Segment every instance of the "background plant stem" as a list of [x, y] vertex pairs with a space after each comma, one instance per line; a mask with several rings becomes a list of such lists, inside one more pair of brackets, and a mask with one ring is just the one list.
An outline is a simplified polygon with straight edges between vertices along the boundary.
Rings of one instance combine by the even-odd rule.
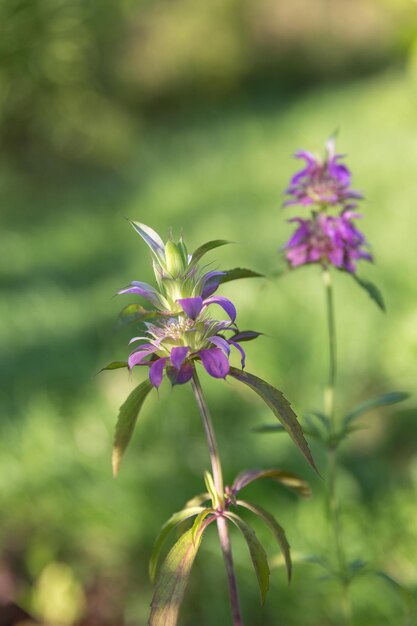
[[[221, 500], [222, 508], [224, 505], [224, 489], [222, 469], [212, 422], [210, 415], [196, 370], [194, 369], [192, 384], [193, 389], [202, 419], [208, 445], [214, 483]], [[234, 626], [243, 626], [243, 621], [241, 615], [236, 578], [234, 568], [232, 552], [229, 534], [226, 519], [220, 516], [217, 519], [217, 526], [220, 543], [224, 559], [228, 581], [233, 623]]]
[[352, 621], [352, 612], [349, 589], [349, 582], [345, 555], [342, 543], [339, 507], [336, 490], [337, 458], [337, 445], [334, 440], [337, 430], [335, 398], [336, 390], [337, 361], [336, 340], [335, 314], [332, 281], [330, 270], [326, 267], [323, 271], [323, 281], [325, 287], [329, 353], [329, 367], [328, 382], [324, 396], [324, 410], [330, 421], [330, 441], [327, 448], [328, 466], [328, 505], [330, 522], [333, 533], [336, 558], [343, 594], [343, 600], [342, 605], [345, 624], [349, 626]]

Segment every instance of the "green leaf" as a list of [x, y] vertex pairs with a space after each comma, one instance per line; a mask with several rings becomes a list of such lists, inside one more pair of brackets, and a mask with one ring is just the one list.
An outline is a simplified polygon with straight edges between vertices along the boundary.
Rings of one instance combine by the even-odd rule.
[[401, 402], [409, 398], [410, 394], [403, 392], [391, 392], [366, 401], [357, 406], [345, 416], [343, 422], [345, 427], [349, 426], [351, 422], [361, 415], [369, 411], [379, 407], [391, 405]]
[[242, 342], [250, 341], [262, 335], [263, 335], [263, 333], [255, 331], [247, 330], [245, 331], [240, 331], [236, 332], [233, 336], [230, 337], [230, 340], [241, 343]]
[[210, 499], [210, 494], [207, 492], [196, 495], [185, 503], [184, 508], [187, 508], [199, 506]]
[[186, 588], [193, 563], [201, 543], [202, 536], [206, 526], [203, 527], [196, 537], [196, 541], [193, 541], [191, 529], [185, 532], [179, 539], [168, 554], [161, 568], [156, 585], [151, 605], [151, 612], [148, 624], [151, 626], [177, 626], [179, 610], [183, 599]]
[[252, 432], [261, 433], [267, 433], [274, 432], [281, 433], [286, 432], [286, 430], [282, 425], [278, 424], [266, 424], [251, 428]]
[[307, 498], [311, 496], [311, 491], [309, 485], [303, 480], [297, 477], [295, 474], [277, 469], [260, 470], [258, 469], [252, 469], [241, 472], [236, 478], [232, 486], [232, 490], [237, 493], [242, 489], [252, 482], [261, 479], [269, 478], [292, 489], [300, 495]]
[[312, 416], [307, 415], [305, 416], [304, 417], [305, 425], [304, 429], [304, 433], [310, 436], [319, 440], [323, 439], [321, 431], [319, 429], [313, 421], [311, 417]]
[[209, 492], [212, 503], [213, 508], [218, 509], [221, 504], [221, 494], [218, 493], [215, 486], [213, 478], [210, 472], [206, 471], [204, 475], [205, 484], [208, 492]]
[[190, 265], [194, 265], [208, 252], [218, 247], [229, 244], [234, 243], [227, 240], [214, 240], [208, 242], [204, 244], [198, 248], [193, 252]]
[[113, 472], [114, 476], [117, 475], [123, 455], [130, 441], [139, 413], [144, 401], [152, 388], [152, 384], [147, 379], [133, 390], [124, 403], [120, 408], [115, 433], [112, 458]]
[[198, 535], [201, 530], [202, 525], [207, 516], [216, 512], [211, 508], [207, 508], [205, 509], [199, 513], [195, 520], [191, 530], [192, 530], [192, 538], [193, 542], [196, 542]]
[[115, 361], [110, 363], [106, 366], [100, 369], [98, 373], [101, 373], [102, 371], [119, 369], [121, 368], [125, 368], [129, 367], [127, 361]]
[[155, 541], [149, 564], [149, 575], [152, 582], [154, 582], [156, 577], [158, 567], [159, 557], [164, 543], [168, 535], [173, 528], [190, 518], [195, 516], [206, 510], [204, 507], [198, 506], [186, 508], [173, 514], [162, 527]]
[[158, 311], [151, 311], [138, 304], [130, 304], [123, 308], [121, 312], [119, 313], [118, 320], [116, 324], [116, 329], [120, 328], [126, 325], [128, 325], [134, 322], [139, 322], [150, 319], [154, 318], [158, 315]]
[[233, 269], [224, 271], [224, 275], [221, 277], [220, 284], [226, 283], [232, 281], [245, 278], [257, 278], [264, 277], [264, 275], [249, 269], [243, 268], [235, 268]]
[[272, 515], [261, 507], [253, 505], [254, 504], [241, 500], [237, 500], [237, 505], [246, 508], [255, 514], [265, 522], [265, 523], [271, 530], [279, 544], [285, 560], [287, 571], [288, 581], [291, 582], [292, 570], [292, 564], [290, 550], [290, 546], [287, 540], [284, 529], [278, 523]]
[[260, 396], [271, 409], [274, 414], [279, 420], [302, 453], [313, 468], [318, 473], [317, 469], [307, 442], [305, 438], [300, 424], [297, 419], [297, 417], [283, 393], [261, 379], [253, 375], [231, 366], [230, 371], [231, 376], [247, 385]]
[[360, 287], [366, 291], [369, 296], [384, 313], [386, 310], [384, 299], [381, 292], [377, 286], [371, 282], [367, 280], [360, 278], [354, 273], [349, 273], [355, 281]]
[[266, 554], [263, 547], [252, 528], [237, 515], [234, 513], [229, 511], [222, 514], [235, 524], [239, 529], [243, 535], [247, 543], [258, 581], [260, 590], [262, 605], [264, 603], [269, 587], [269, 578], [270, 572]]

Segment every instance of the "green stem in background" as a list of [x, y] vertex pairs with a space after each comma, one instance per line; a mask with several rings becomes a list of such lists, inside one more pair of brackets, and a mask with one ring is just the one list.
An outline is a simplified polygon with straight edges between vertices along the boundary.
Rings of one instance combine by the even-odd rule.
[[[212, 469], [213, 478], [215, 487], [221, 499], [221, 506], [224, 507], [224, 487], [221, 463], [209, 410], [205, 400], [199, 379], [195, 368], [192, 383], [193, 390], [202, 419], [208, 445]], [[233, 621], [233, 626], [243, 626], [243, 621], [241, 615], [236, 578], [234, 568], [230, 539], [226, 519], [220, 516], [217, 519], [217, 526], [220, 543], [224, 559], [228, 582]]]
[[337, 365], [335, 315], [332, 281], [329, 269], [325, 267], [323, 271], [323, 280], [325, 288], [329, 353], [329, 366], [328, 383], [324, 395], [324, 410], [330, 421], [330, 441], [327, 448], [328, 462], [328, 504], [330, 523], [332, 527], [337, 564], [343, 589], [343, 609], [345, 624], [350, 625], [352, 618], [352, 613], [349, 589], [349, 582], [345, 555], [342, 544], [340, 516], [336, 490], [337, 456], [337, 445], [334, 440], [337, 430], [335, 401]]
[[329, 357], [329, 369], [328, 384], [325, 390], [324, 402], [326, 415], [330, 418], [331, 424], [332, 436], [335, 432], [336, 428], [335, 401], [335, 391], [337, 367], [336, 344], [335, 315], [334, 310], [333, 291], [330, 270], [326, 267], [323, 271], [323, 281], [325, 286], [326, 298], [327, 323], [328, 327]]

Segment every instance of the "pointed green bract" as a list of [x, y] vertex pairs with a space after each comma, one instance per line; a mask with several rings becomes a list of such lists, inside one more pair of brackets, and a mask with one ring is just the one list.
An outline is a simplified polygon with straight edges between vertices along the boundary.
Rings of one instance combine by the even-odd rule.
[[113, 370], [122, 368], [126, 368], [129, 366], [128, 365], [127, 361], [115, 361], [110, 363], [106, 366], [100, 369], [98, 373], [108, 370]]
[[232, 281], [245, 278], [259, 278], [264, 277], [264, 275], [249, 269], [243, 268], [234, 268], [230, 270], [225, 270], [223, 275], [220, 280], [220, 284], [226, 283]]
[[283, 393], [261, 379], [249, 373], [231, 366], [229, 374], [237, 380], [246, 384], [262, 398], [279, 420], [302, 453], [306, 459], [316, 472], [318, 472], [310, 450], [297, 417]]
[[206, 526], [203, 526], [197, 534], [194, 542], [191, 529], [187, 531], [180, 537], [167, 556], [160, 570], [151, 605], [151, 612], [148, 624], [150, 626], [177, 626], [179, 611], [184, 595], [193, 563], [201, 543], [202, 536]]
[[237, 515], [234, 513], [229, 511], [222, 514], [237, 526], [243, 535], [247, 543], [251, 558], [256, 574], [258, 580], [262, 603], [263, 605], [269, 588], [269, 578], [270, 572], [266, 553], [263, 547], [252, 528]]
[[130, 324], [134, 322], [140, 322], [145, 320], [152, 319], [158, 315], [158, 311], [151, 311], [138, 304], [130, 304], [125, 307], [122, 310], [119, 314], [118, 319], [116, 326], [118, 328]]
[[131, 439], [139, 413], [144, 401], [151, 390], [152, 386], [149, 380], [145, 380], [133, 390], [124, 403], [120, 408], [114, 439], [112, 459], [113, 471], [114, 476], [117, 475], [123, 455]]
[[362, 289], [366, 291], [369, 296], [383, 312], [386, 312], [386, 308], [384, 299], [380, 290], [375, 284], [367, 280], [360, 278], [354, 273], [349, 273], [355, 281]]
[[149, 575], [152, 582], [154, 582], [156, 577], [158, 566], [158, 562], [162, 547], [168, 535], [173, 528], [185, 521], [203, 512], [208, 509], [198, 506], [186, 508], [173, 514], [162, 527], [155, 541], [149, 564]]
[[163, 242], [159, 235], [151, 228], [141, 223], [134, 221], [129, 220], [131, 225], [134, 229], [142, 238], [159, 260], [163, 260], [165, 247]]
[[361, 415], [369, 411], [379, 407], [391, 405], [401, 402], [409, 398], [410, 394], [403, 392], [390, 392], [364, 402], [360, 404], [345, 416], [343, 422], [345, 427], [350, 425], [352, 421]]
[[242, 489], [252, 482], [261, 479], [269, 478], [293, 490], [300, 495], [307, 498], [311, 496], [311, 491], [309, 485], [303, 480], [299, 478], [293, 473], [277, 469], [260, 470], [258, 469], [251, 469], [240, 473], [236, 478], [232, 486], [232, 490], [237, 493]]
[[190, 265], [194, 265], [208, 252], [216, 248], [233, 243], [233, 242], [226, 240], [214, 240], [206, 243], [196, 249], [192, 254], [191, 261]]
[[255, 514], [265, 522], [269, 527], [278, 541], [284, 557], [286, 565], [288, 580], [290, 583], [292, 574], [292, 564], [290, 550], [290, 546], [286, 537], [284, 529], [282, 527], [269, 512], [258, 506], [243, 500], [237, 500], [237, 505], [246, 508]]

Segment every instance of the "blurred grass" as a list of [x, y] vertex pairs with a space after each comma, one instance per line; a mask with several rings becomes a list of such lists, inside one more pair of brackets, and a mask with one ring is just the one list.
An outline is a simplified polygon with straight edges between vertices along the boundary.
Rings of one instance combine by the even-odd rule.
[[[126, 357], [129, 332], [114, 333], [114, 318], [126, 299], [112, 299], [115, 290], [133, 279], [152, 280], [147, 250], [123, 218], [130, 217], [149, 224], [164, 236], [171, 225], [177, 233], [183, 228], [189, 248], [219, 236], [238, 242], [217, 252], [219, 267], [247, 266], [270, 275], [279, 267], [278, 249], [291, 232], [286, 220], [295, 212], [281, 209], [282, 191], [296, 165], [290, 156], [297, 148], [318, 149], [335, 128], [341, 129], [339, 148], [348, 154], [355, 187], [365, 191], [363, 228], [374, 250], [376, 266], [362, 265], [360, 274], [378, 283], [385, 295], [388, 311], [384, 317], [347, 276], [337, 276], [336, 292], [339, 339], [340, 410], [372, 395], [395, 389], [414, 391], [417, 369], [416, 269], [417, 137], [417, 84], [409, 74], [394, 72], [340, 86], [319, 89], [297, 96], [248, 97], [245, 101], [199, 112], [181, 111], [143, 133], [136, 153], [123, 171], [104, 176], [98, 172], [61, 172], [59, 164], [35, 179], [4, 166], [0, 179], [1, 214], [0, 327], [3, 416], [0, 422], [0, 544], [4, 561], [19, 572], [19, 598], [29, 607], [36, 607], [36, 582], [52, 562], [68, 563], [90, 598], [96, 585], [118, 589], [103, 604], [102, 624], [124, 611], [127, 624], [145, 624], [151, 592], [147, 578], [147, 562], [157, 530], [171, 513], [202, 488], [202, 472], [208, 465], [202, 432], [188, 387], [150, 394], [117, 482], [110, 477], [110, 448], [117, 409], [134, 383], [123, 371], [94, 375], [107, 361]], [[416, 550], [417, 430], [413, 398], [406, 408], [375, 413], [363, 420], [369, 428], [352, 438], [339, 483], [345, 508], [346, 548], [351, 557], [368, 559], [413, 590], [417, 588]], [[263, 331], [267, 335], [248, 346], [247, 368], [282, 389], [299, 411], [320, 407], [326, 364], [324, 302], [318, 270], [310, 267], [279, 279], [238, 282], [222, 289], [237, 303], [239, 326]], [[305, 504], [267, 484], [253, 489], [254, 499], [276, 511], [297, 554], [323, 554], [329, 547], [320, 494], [323, 488], [285, 437], [250, 434], [250, 427], [273, 420], [258, 399], [233, 382], [222, 383], [204, 379], [228, 479], [245, 466], [280, 466], [296, 470], [313, 483], [315, 498]], [[294, 584], [287, 588], [283, 570], [274, 571], [270, 596], [265, 608], [259, 609], [256, 586], [243, 545], [236, 536], [237, 564], [247, 623], [322, 626], [333, 623], [338, 610], [338, 593], [319, 581], [321, 570], [312, 565], [296, 565]], [[213, 534], [203, 545], [183, 611], [182, 624], [228, 623], [228, 604], [221, 560]], [[382, 580], [365, 577], [354, 586], [355, 624], [398, 626], [406, 623], [399, 595]], [[271, 538], [264, 535], [273, 555], [276, 551]]]

